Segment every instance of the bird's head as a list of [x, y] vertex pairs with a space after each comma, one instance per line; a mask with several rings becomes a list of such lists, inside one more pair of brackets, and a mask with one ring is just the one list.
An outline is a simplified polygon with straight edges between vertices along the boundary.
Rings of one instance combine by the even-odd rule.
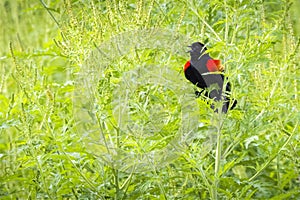
[[197, 42], [193, 43], [191, 46], [187, 46], [191, 48], [192, 49], [187, 52], [189, 52], [192, 59], [194, 58], [199, 59], [202, 54], [204, 54], [207, 49], [204, 44], [203, 44], [199, 42]]

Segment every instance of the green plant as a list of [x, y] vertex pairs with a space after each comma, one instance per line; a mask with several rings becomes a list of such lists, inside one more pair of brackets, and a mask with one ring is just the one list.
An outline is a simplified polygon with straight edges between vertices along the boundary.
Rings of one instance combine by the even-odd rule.
[[[31, 1], [5, 0], [0, 3], [0, 27], [4, 27], [2, 31], [0, 63], [0, 197], [5, 199], [219, 199], [299, 199], [299, 87], [299, 27], [296, 9], [299, 2], [278, 0], [266, 1], [166, 1], [162, 0], [138, 1]], [[238, 100], [237, 108], [225, 115], [212, 112], [204, 99], [194, 97], [194, 87], [183, 78], [182, 68], [188, 57], [186, 46], [195, 41], [200, 41], [207, 44], [213, 57], [221, 59], [226, 69], [226, 74], [233, 86], [232, 96]]]

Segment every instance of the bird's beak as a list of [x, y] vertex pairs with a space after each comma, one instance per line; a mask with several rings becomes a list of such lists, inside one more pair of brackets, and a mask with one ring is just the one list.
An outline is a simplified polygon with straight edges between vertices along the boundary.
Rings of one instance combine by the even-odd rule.
[[[193, 49], [186, 51], [186, 53], [190, 53], [193, 52]], [[189, 46], [186, 47], [192, 48], [193, 47], [189, 45]]]

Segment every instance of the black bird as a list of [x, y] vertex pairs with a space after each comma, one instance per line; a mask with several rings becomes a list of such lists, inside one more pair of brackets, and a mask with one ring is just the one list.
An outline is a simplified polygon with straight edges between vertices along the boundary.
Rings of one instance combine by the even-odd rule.
[[[196, 42], [189, 46], [192, 49], [189, 51], [191, 58], [184, 66], [184, 71], [185, 77], [195, 85], [202, 89], [201, 93], [197, 91], [196, 94], [198, 97], [207, 88], [205, 95], [216, 102], [221, 101], [223, 102], [222, 111], [223, 113], [227, 113], [230, 105], [230, 96], [231, 86], [229, 82], [226, 83], [225, 92], [223, 92], [224, 76], [222, 73], [224, 69], [221, 65], [221, 61], [212, 59], [207, 52], [205, 45], [199, 42]], [[232, 109], [237, 105], [237, 101], [233, 99], [232, 106], [229, 108]], [[218, 112], [218, 111], [212, 103], [211, 108]]]

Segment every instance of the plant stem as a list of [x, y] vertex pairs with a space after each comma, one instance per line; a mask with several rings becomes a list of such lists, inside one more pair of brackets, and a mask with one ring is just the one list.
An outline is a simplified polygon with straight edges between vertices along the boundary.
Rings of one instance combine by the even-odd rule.
[[217, 200], [218, 198], [218, 191], [219, 177], [219, 173], [221, 161], [221, 131], [223, 123], [222, 112], [220, 108], [219, 111], [215, 116], [214, 114], [214, 120], [215, 120], [217, 131], [217, 142], [216, 149], [215, 162], [214, 183], [213, 199]]
[[52, 13], [43, 0], [40, 0], [41, 3], [46, 10], [57, 25], [60, 29], [60, 24], [59, 23], [56, 19]]
[[219, 179], [218, 174], [220, 168], [221, 152], [221, 134], [220, 130], [218, 130], [217, 135], [217, 144], [216, 148], [215, 165], [215, 176], [214, 187], [215, 185], [214, 190], [214, 199], [217, 199], [217, 191]]

